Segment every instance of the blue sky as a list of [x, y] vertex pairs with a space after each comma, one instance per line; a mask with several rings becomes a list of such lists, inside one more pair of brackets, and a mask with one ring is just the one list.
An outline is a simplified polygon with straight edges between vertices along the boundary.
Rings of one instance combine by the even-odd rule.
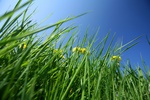
[[[82, 36], [88, 26], [89, 28], [89, 35], [94, 34], [96, 30], [100, 27], [99, 34], [97, 37], [97, 39], [101, 38], [109, 32], [112, 34], [116, 33], [116, 41], [120, 40], [124, 40], [123, 41], [124, 44], [141, 35], [146, 35], [150, 38], [150, 0], [60, 0], [35, 0], [31, 8], [31, 10], [35, 9], [37, 7], [36, 13], [35, 14], [32, 18], [33, 20], [38, 22], [42, 20], [47, 16], [51, 14], [53, 15], [43, 24], [49, 24], [54, 23], [61, 19], [65, 18], [69, 16], [73, 16], [86, 12], [91, 12], [86, 15], [74, 20], [68, 23], [74, 23], [74, 24], [79, 26], [79, 35], [81, 35]], [[128, 58], [129, 58], [132, 63], [132, 65], [139, 65], [141, 61], [140, 56], [141, 54], [148, 66], [150, 67], [150, 46], [147, 42], [145, 36], [144, 36], [138, 40], [139, 44], [130, 49], [121, 55], [123, 60], [122, 63], [125, 63]], [[0, 7], [1, 5], [0, 14], [12, 8], [17, 0], [9, 0], [9, 2], [5, 0], [0, 0]], [[22, 0], [25, 1], [27, 0]]]

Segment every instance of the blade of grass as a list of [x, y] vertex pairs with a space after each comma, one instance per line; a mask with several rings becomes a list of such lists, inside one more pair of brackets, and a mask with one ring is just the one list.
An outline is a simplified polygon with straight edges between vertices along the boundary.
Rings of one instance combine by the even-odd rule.
[[[17, 8], [13, 9], [13, 10], [8, 12], [1, 16], [0, 17], [0, 21], [1, 21], [7, 17], [11, 17], [9, 18], [8, 19], [5, 23], [7, 23], [3, 25], [5, 26], [1, 28], [0, 32], [1, 32], [10, 19], [15, 12], [23, 8], [29, 4], [31, 3], [31, 1], [27, 1], [27, 2], [18, 7], [17, 6], [19, 5], [16, 5]], [[21, 0], [17, 3], [19, 4], [19, 3]]]
[[65, 100], [64, 99], [67, 94], [67, 93], [69, 90], [72, 84], [76, 77], [83, 65], [84, 61], [86, 57], [87, 56], [84, 56], [76, 71], [75, 72], [75, 73], [70, 81], [70, 82], [67, 87], [64, 93], [61, 98], [61, 100]]

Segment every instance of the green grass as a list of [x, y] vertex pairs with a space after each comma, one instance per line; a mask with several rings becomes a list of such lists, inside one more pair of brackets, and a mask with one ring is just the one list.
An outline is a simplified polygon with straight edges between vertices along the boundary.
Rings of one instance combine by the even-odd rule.
[[[131, 66], [128, 61], [124, 66], [116, 60], [110, 60], [115, 55], [121, 56], [121, 54], [130, 48], [131, 48], [138, 43], [134, 41], [141, 37], [139, 37], [123, 45], [122, 43], [113, 45], [114, 38], [113, 36], [111, 40], [109, 33], [102, 39], [98, 45], [93, 46], [96, 39], [96, 35], [94, 35], [89, 38], [86, 33], [82, 40], [76, 40], [76, 27], [72, 26], [62, 27], [63, 24], [67, 22], [85, 14], [73, 17], [64, 19], [59, 21], [54, 24], [45, 26], [39, 28], [37, 24], [30, 21], [30, 17], [34, 14], [27, 15], [28, 5], [32, 2], [27, 2], [21, 6], [19, 1], [13, 10], [4, 14], [5, 15], [0, 16], [0, 21], [4, 21], [4, 23], [0, 29], [0, 99], [3, 100], [69, 100], [133, 100], [150, 100], [150, 86], [149, 88], [150, 80], [150, 71], [143, 72], [139, 66], [135, 71]], [[42, 40], [42, 37], [37, 37], [37, 33], [41, 32], [50, 28], [54, 30], [51, 33], [46, 39]], [[63, 43], [64, 38], [65, 40], [64, 34], [73, 34], [66, 43]], [[71, 51], [76, 46], [86, 50], [84, 53], [82, 50]], [[24, 8], [26, 9], [24, 11], [17, 15], [16, 14], [17, 11]], [[146, 66], [143, 62], [143, 66], [146, 67]]]

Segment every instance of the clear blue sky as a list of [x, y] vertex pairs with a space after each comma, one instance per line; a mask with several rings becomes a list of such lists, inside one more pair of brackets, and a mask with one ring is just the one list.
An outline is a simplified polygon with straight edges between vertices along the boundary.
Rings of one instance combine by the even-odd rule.
[[[100, 28], [99, 34], [97, 38], [101, 38], [103, 36], [109, 31], [113, 34], [116, 33], [116, 41], [119, 40], [123, 39], [123, 43], [126, 43], [135, 38], [141, 35], [148, 35], [149, 39], [150, 37], [150, 0], [35, 0], [32, 6], [32, 10], [37, 7], [38, 7], [36, 13], [32, 18], [36, 21], [40, 21], [50, 14], [52, 14], [52, 15], [49, 20], [44, 23], [45, 24], [50, 24], [55, 22], [68, 16], [72, 16], [80, 14], [85, 12], [90, 11], [90, 13], [84, 16], [74, 20], [69, 23], [75, 23], [75, 25], [79, 25], [79, 34], [82, 35], [86, 28], [89, 26], [89, 34], [93, 34], [97, 29], [99, 26]], [[132, 65], [137, 65], [141, 62], [140, 55], [142, 55], [145, 61], [150, 68], [150, 46], [147, 42], [145, 36], [143, 36], [140, 40], [139, 38], [140, 43], [132, 48], [126, 52], [122, 54], [123, 63], [129, 58], [132, 63]], [[0, 0], [0, 14], [1, 14], [12, 7], [13, 7], [13, 4], [18, 0], [9, 0], [9, 2], [5, 0]], [[27, 0], [22, 0], [25, 1]]]

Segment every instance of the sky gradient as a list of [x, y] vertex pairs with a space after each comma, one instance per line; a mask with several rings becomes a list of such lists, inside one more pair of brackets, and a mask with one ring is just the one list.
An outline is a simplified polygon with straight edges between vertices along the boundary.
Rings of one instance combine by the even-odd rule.
[[[32, 10], [36, 8], [37, 8], [36, 12], [32, 18], [33, 20], [38, 22], [42, 20], [47, 16], [51, 14], [53, 15], [42, 25], [44, 25], [54, 23], [61, 19], [65, 18], [69, 16], [73, 16], [81, 14], [85, 12], [90, 12], [86, 15], [81, 17], [70, 22], [68, 23], [74, 23], [74, 24], [79, 26], [79, 35], [81, 35], [82, 36], [88, 26], [89, 30], [89, 35], [94, 34], [96, 30], [100, 27], [99, 34], [97, 37], [97, 39], [101, 38], [107, 34], [109, 32], [112, 34], [116, 33], [116, 36], [115, 41], [122, 40], [124, 44], [139, 36], [143, 35], [143, 37], [138, 40], [140, 44], [138, 44], [121, 55], [123, 60], [122, 63], [125, 63], [127, 59], [130, 59], [132, 65], [136, 65], [141, 64], [140, 54], [143, 58], [148, 66], [150, 67], [150, 46], [147, 42], [145, 36], [146, 35], [150, 38], [150, 0], [61, 0], [63, 1], [57, 0], [35, 0], [31, 8]], [[0, 11], [0, 15], [11, 8], [16, 1], [14, 0], [10, 0], [10, 2], [2, 0], [0, 0], [0, 5], [2, 9]], [[25, 1], [27, 0], [22, 0]]]

